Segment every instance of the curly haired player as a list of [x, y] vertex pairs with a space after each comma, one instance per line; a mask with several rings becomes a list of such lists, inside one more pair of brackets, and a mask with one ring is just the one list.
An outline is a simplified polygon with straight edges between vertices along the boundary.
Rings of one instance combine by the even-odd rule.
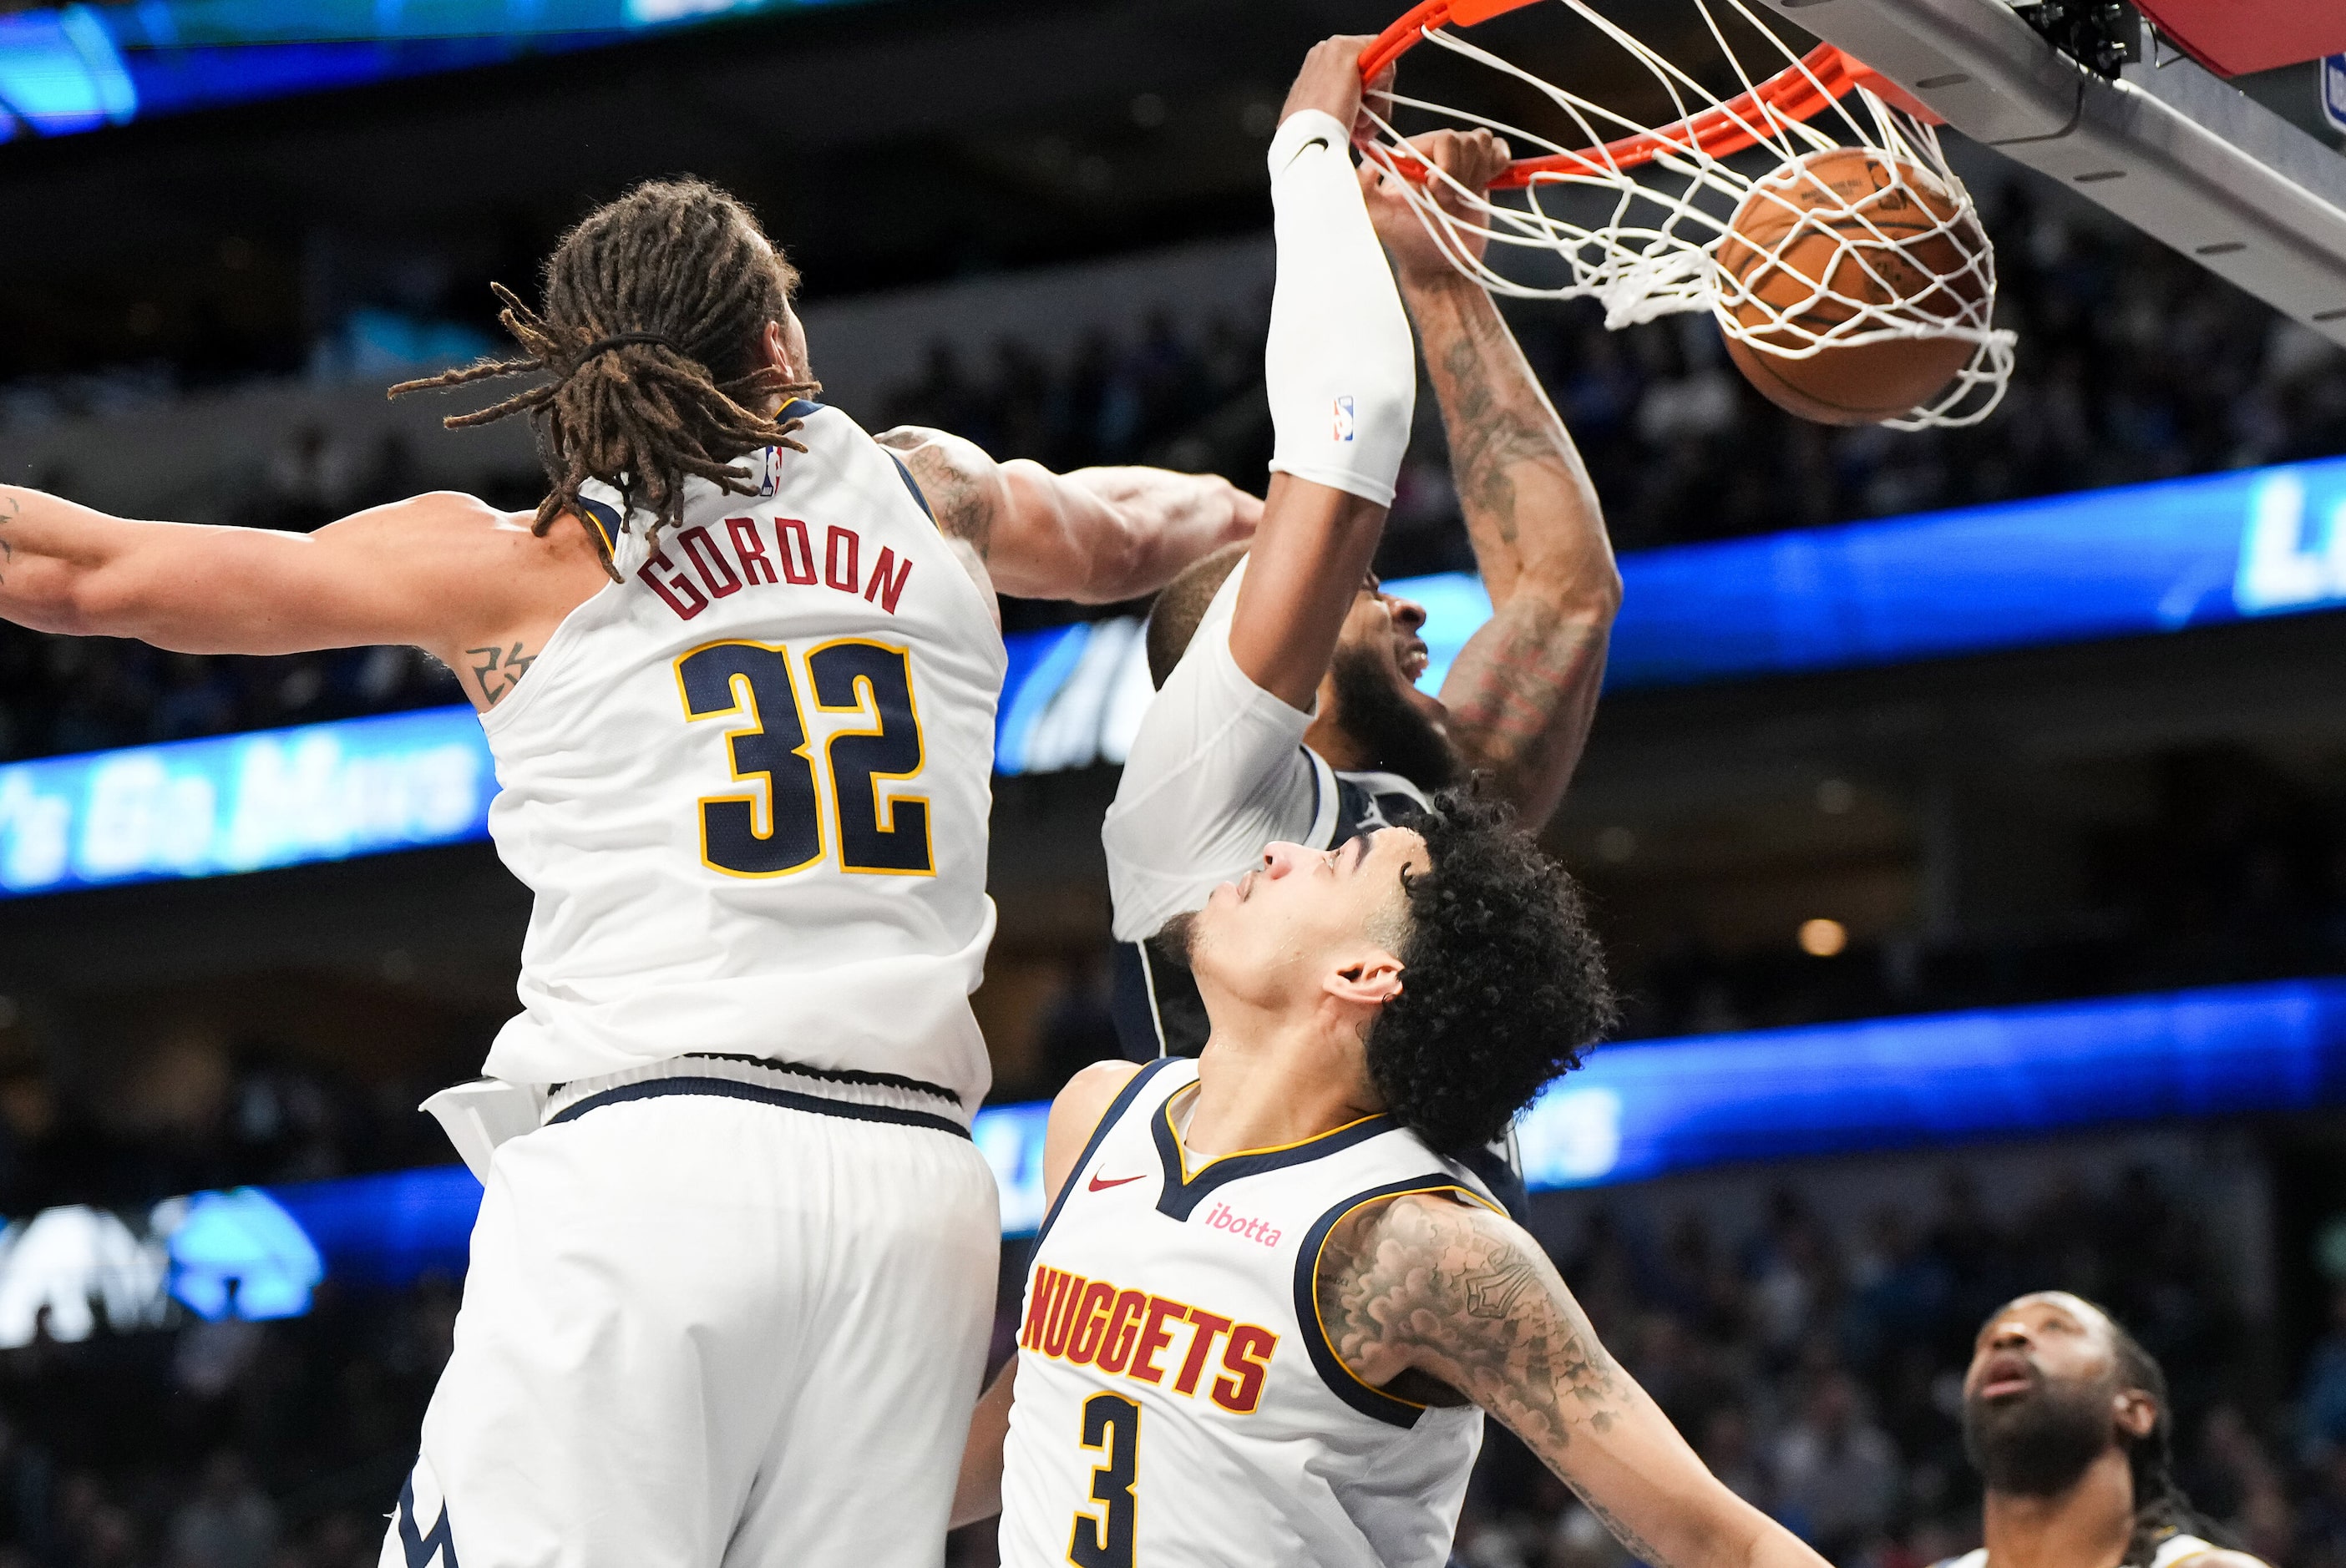
[[1173, 927], [1213, 1024], [1202, 1055], [1086, 1068], [1052, 1107], [1044, 1166], [1054, 1196], [1026, 1283], [1018, 1354], [977, 1410], [955, 1512], [963, 1522], [1002, 1509], [1001, 1559], [1012, 1568], [1168, 1562], [1433, 1568], [1445, 1560], [1487, 1410], [1522, 1437], [1642, 1562], [1678, 1568], [1820, 1568], [1822, 1560], [1717, 1480], [1603, 1346], [1545, 1255], [1457, 1157], [1483, 1145], [1610, 1019], [1604, 969], [1572, 883], [1495, 805], [1445, 790], [1411, 827], [1383, 828], [1329, 851], [1284, 843]]
[[814, 393], [789, 268], [740, 203], [703, 182], [646, 184], [584, 219], [548, 259], [540, 311], [501, 290], [523, 358], [434, 377], [433, 386], [529, 372], [538, 382], [457, 425], [527, 412], [536, 423], [549, 487], [536, 513], [506, 516], [465, 495], [434, 494], [357, 514], [306, 536], [114, 519], [35, 492], [0, 488], [0, 616], [50, 632], [135, 636], [178, 651], [263, 654], [376, 643], [415, 644], [458, 672], [497, 760], [490, 828], [504, 860], [535, 892], [514, 1017], [488, 1056], [489, 1083], [434, 1099], [486, 1185], [455, 1339], [382, 1553], [388, 1568], [710, 1568], [806, 1563], [935, 1563], [996, 1288], [997, 1201], [967, 1125], [988, 1084], [987, 1054], [968, 1006], [994, 921], [984, 890], [994, 711], [1005, 666], [992, 591], [1113, 601], [1154, 588], [1195, 557], [1250, 531], [1258, 505], [1220, 481], [1127, 469], [1060, 475], [967, 449], [902, 462]]

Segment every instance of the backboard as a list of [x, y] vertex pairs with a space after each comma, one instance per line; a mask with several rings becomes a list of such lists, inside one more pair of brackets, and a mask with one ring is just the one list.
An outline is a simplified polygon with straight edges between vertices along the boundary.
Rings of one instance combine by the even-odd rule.
[[[2346, 157], [2279, 117], [2195, 62], [2156, 46], [2109, 79], [2083, 67], [2050, 44], [2001, 0], [1760, 0], [1764, 9], [1838, 46], [1899, 86], [1964, 136], [2059, 181], [2334, 341], [2346, 345]], [[2195, 38], [2200, 54], [2222, 58], [2221, 40], [2203, 32]]]

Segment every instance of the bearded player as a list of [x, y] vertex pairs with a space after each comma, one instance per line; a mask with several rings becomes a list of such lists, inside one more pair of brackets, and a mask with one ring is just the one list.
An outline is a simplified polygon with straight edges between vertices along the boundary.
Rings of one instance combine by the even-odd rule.
[[[1446, 429], [1461, 511], [1494, 616], [1464, 647], [1435, 698], [1415, 688], [1426, 663], [1423, 608], [1382, 590], [1368, 571], [1374, 535], [1311, 558], [1301, 575], [1264, 539], [1209, 555], [1168, 585], [1150, 612], [1146, 649], [1159, 694], [1146, 713], [1103, 830], [1118, 950], [1115, 1018], [1127, 1057], [1198, 1054], [1205, 1021], [1188, 975], [1146, 943], [1169, 918], [1198, 907], [1216, 884], [1244, 872], [1272, 839], [1331, 849], [1423, 805], [1426, 793], [1479, 769], [1536, 831], [1561, 800], [1593, 719], [1620, 585], [1597, 498], [1574, 444], [1485, 288], [1460, 271], [1394, 188], [1364, 167], [1365, 201], [1408, 310]], [[1506, 144], [1480, 132], [1438, 132], [1413, 145], [1464, 189], [1481, 190], [1509, 162]], [[1381, 451], [1374, 467], [1363, 444], [1359, 494], [1390, 503], [1402, 450]]]
[[413, 644], [458, 671], [497, 762], [491, 835], [536, 900], [518, 981], [523, 1011], [497, 1036], [486, 1069], [528, 1129], [484, 1156], [485, 1186], [454, 1342], [382, 1555], [392, 1568], [936, 1563], [996, 1288], [997, 1201], [967, 1125], [988, 1084], [987, 1054], [968, 1005], [994, 921], [984, 887], [994, 712], [1005, 662], [992, 592], [1112, 601], [1147, 591], [1251, 525], [1254, 505], [1224, 483], [1129, 469], [1055, 475], [926, 432], [900, 433], [901, 461], [838, 411], [815, 403], [790, 269], [738, 201], [694, 181], [647, 184], [585, 219], [548, 260], [543, 311], [503, 295], [524, 358], [440, 377], [438, 385], [534, 372], [540, 383], [456, 424], [530, 412], [547, 459], [549, 492], [533, 516], [442, 493], [365, 512], [306, 535], [114, 519], [35, 492], [0, 488], [0, 616], [46, 632], [138, 636], [175, 651], [260, 655], [372, 644]]
[[[1127, 1568], [1136, 1563], [1427, 1565], [1445, 1560], [1487, 1410], [1521, 1435], [1643, 1561], [1682, 1568], [1819, 1568], [1821, 1560], [1718, 1481], [1607, 1353], [1541, 1250], [1463, 1163], [1610, 1023], [1611, 997], [1574, 887], [1498, 806], [1451, 790], [1407, 826], [1372, 829], [1331, 850], [1280, 842], [1167, 932], [1194, 980], [1210, 1027], [1202, 1055], [1086, 1068], [1053, 1105], [1045, 1173], [1053, 1196], [1025, 1289], [1020, 1349], [974, 1419], [954, 1518], [964, 1523], [1001, 1509], [1000, 1555], [1012, 1568]], [[1338, 38], [1313, 51], [1270, 149], [1280, 253], [1268, 377], [1286, 449], [1296, 322], [1337, 309], [1352, 325], [1318, 340], [1348, 384], [1406, 400], [1410, 348], [1344, 148], [1357, 101], [1359, 39]], [[1279, 475], [1247, 593], [1282, 591], [1320, 552], [1373, 547], [1376, 474], [1316, 463]], [[1309, 550], [1279, 502], [1299, 491], [1331, 493], [1358, 529], [1327, 529]], [[1317, 606], [1330, 643], [1345, 605]]]
[[1984, 1546], [1943, 1565], [1946, 1568], [2266, 1568], [2256, 1557], [2217, 1545], [2198, 1532], [2207, 1528], [2171, 1476], [2172, 1413], [2163, 1369], [2127, 1331], [2099, 1307], [2065, 1291], [2024, 1295], [1999, 1309], [1980, 1330], [1964, 1386], [1963, 1423], [1966, 1451], [1984, 1481]]

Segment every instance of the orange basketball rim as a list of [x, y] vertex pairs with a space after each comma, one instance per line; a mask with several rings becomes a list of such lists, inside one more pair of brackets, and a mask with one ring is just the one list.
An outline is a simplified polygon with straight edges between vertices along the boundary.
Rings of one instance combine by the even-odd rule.
[[[1941, 120], [1899, 87], [1829, 44], [1820, 44], [1799, 60], [1742, 94], [1679, 121], [1586, 148], [1516, 159], [1492, 182], [1491, 188], [1520, 188], [1548, 178], [1606, 177], [1644, 165], [1663, 153], [1699, 153], [1716, 160], [1759, 144], [1774, 123], [1809, 120], [1853, 90], [1863, 87], [1902, 110], [1934, 125]], [[1423, 0], [1382, 32], [1362, 53], [1359, 65], [1364, 83], [1371, 82], [1435, 29], [1447, 25], [1467, 27], [1533, 4], [1535, 0]], [[1398, 155], [1392, 159], [1396, 171], [1421, 182], [1426, 175], [1424, 165]]]

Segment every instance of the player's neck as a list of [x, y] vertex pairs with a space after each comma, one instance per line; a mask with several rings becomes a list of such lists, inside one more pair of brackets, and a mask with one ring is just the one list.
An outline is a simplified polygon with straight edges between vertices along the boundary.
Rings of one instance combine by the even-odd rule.
[[1197, 1097], [1182, 1141], [1193, 1158], [1209, 1159], [1244, 1150], [1277, 1147], [1300, 1142], [1348, 1125], [1382, 1108], [1360, 1067], [1357, 1046], [1349, 1054], [1314, 1033], [1252, 1034], [1243, 1040], [1218, 1030], [1201, 1054]]
[[1306, 730], [1302, 743], [1337, 771], [1359, 772], [1372, 769], [1377, 758], [1342, 728], [1334, 716], [1330, 685], [1324, 683], [1320, 695], [1321, 713]]
[[2113, 1446], [2093, 1461], [2076, 1483], [2049, 1498], [1989, 1491], [1985, 1495], [1984, 1532], [1988, 1568], [2116, 1568], [2132, 1532], [2134, 1502], [2131, 1473], [2124, 1450]]

